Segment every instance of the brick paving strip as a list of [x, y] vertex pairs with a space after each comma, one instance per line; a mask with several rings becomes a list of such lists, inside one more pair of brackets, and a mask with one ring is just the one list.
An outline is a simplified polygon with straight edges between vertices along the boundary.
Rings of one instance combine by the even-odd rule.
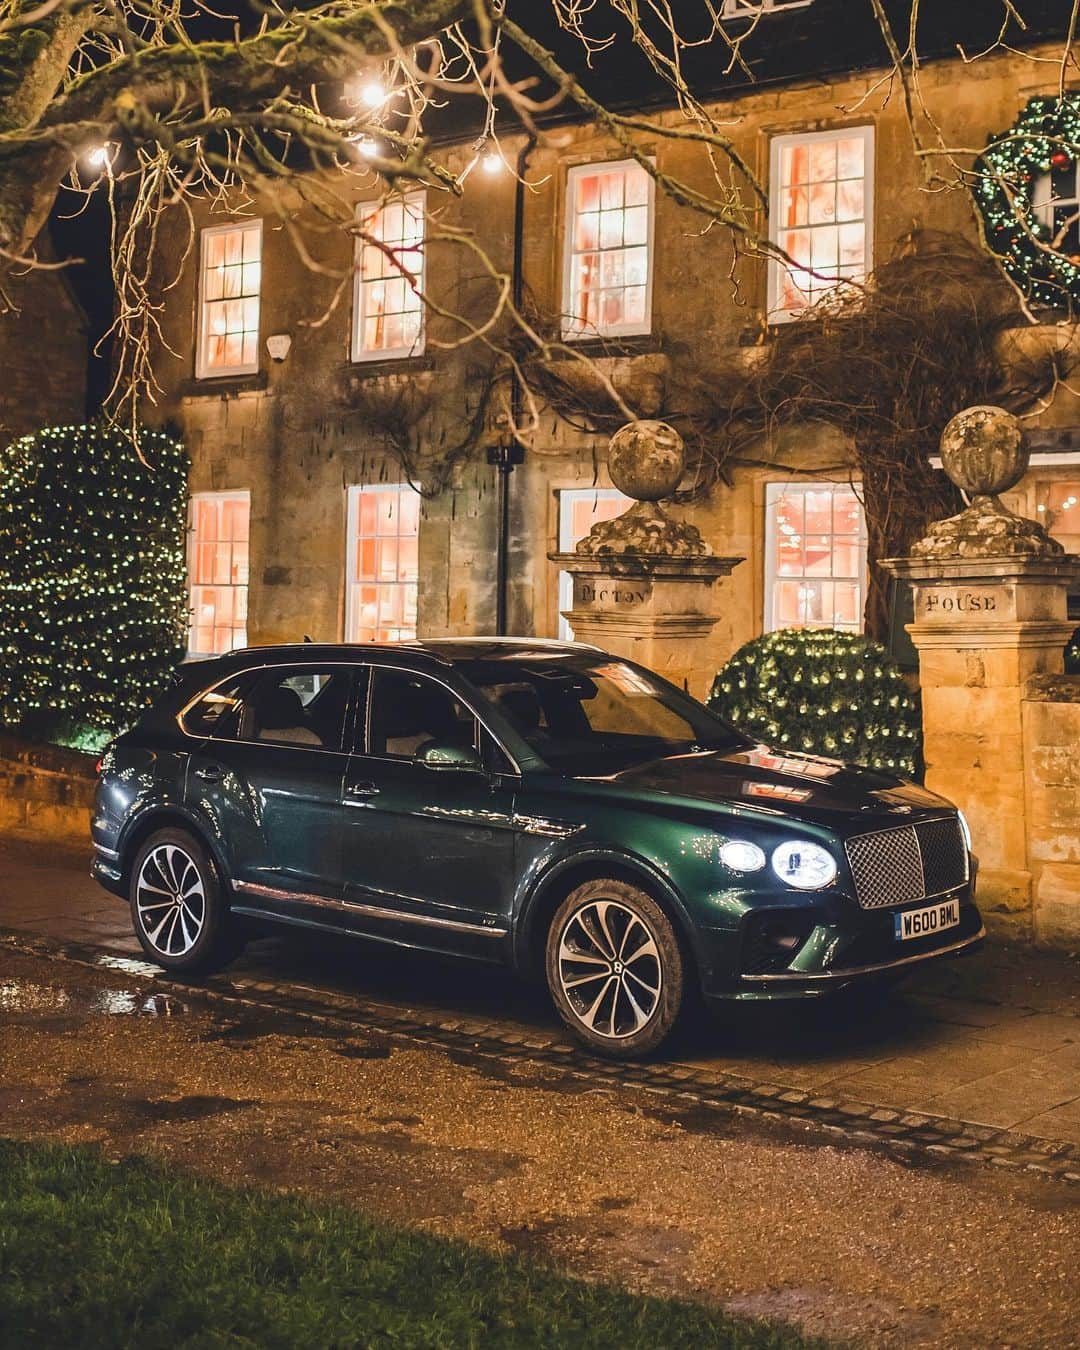
[[512, 1028], [490, 1020], [456, 1016], [444, 1018], [429, 1010], [419, 1014], [300, 983], [279, 984], [242, 976], [216, 975], [191, 983], [91, 943], [58, 941], [0, 928], [0, 946], [16, 952], [146, 975], [160, 988], [190, 998], [287, 1015], [345, 1032], [358, 1031], [442, 1051], [468, 1060], [551, 1067], [565, 1077], [647, 1097], [677, 1110], [694, 1108], [802, 1127], [853, 1145], [876, 1148], [901, 1159], [974, 1163], [1029, 1173], [1068, 1184], [1080, 1183], [1080, 1145], [926, 1113], [881, 1107], [863, 1101], [796, 1089], [708, 1068], [656, 1063], [616, 1063], [591, 1057], [570, 1042], [543, 1030]]

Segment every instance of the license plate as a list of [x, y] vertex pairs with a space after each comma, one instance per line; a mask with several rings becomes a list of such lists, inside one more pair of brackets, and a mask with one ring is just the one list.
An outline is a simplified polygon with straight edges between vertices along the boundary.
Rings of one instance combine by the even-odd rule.
[[896, 939], [902, 941], [929, 936], [958, 925], [960, 921], [960, 903], [958, 899], [954, 899], [936, 903], [894, 915], [895, 935]]

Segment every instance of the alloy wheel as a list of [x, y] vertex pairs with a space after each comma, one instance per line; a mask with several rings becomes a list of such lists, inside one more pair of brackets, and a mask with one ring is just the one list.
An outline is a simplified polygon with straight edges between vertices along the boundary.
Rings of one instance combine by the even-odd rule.
[[660, 1001], [663, 973], [657, 940], [643, 919], [626, 906], [610, 900], [597, 899], [584, 904], [569, 917], [560, 935], [558, 951], [558, 975], [563, 993], [578, 1021], [595, 1035], [614, 1040], [636, 1035], [650, 1021]]
[[200, 937], [206, 922], [207, 909], [203, 878], [195, 861], [184, 849], [174, 843], [162, 843], [147, 853], [139, 872], [136, 889], [136, 908], [140, 925], [150, 945], [165, 956], [178, 957], [190, 952]]

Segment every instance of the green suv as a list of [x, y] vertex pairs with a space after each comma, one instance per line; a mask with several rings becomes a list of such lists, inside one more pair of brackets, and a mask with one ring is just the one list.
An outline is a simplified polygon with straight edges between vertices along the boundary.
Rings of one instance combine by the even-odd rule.
[[947, 801], [897, 777], [755, 745], [686, 694], [639, 666], [581, 645], [533, 640], [457, 639], [377, 646], [303, 644], [250, 649], [182, 666], [172, 687], [103, 757], [93, 825], [95, 877], [130, 903], [134, 928], [147, 955], [169, 970], [204, 971], [234, 955], [251, 919], [310, 928], [511, 965], [544, 976], [562, 1020], [592, 1049], [614, 1056], [637, 1056], [663, 1043], [693, 993], [710, 1000], [806, 997], [970, 948], [984, 935], [973, 897], [975, 866], [964, 819]]

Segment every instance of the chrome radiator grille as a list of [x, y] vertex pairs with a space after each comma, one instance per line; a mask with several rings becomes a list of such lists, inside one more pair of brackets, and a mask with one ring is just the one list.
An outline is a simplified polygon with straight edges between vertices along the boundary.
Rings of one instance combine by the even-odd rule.
[[959, 821], [952, 817], [865, 834], [846, 841], [845, 849], [860, 906], [867, 909], [896, 906], [935, 896], [963, 885], [968, 879], [968, 859]]

